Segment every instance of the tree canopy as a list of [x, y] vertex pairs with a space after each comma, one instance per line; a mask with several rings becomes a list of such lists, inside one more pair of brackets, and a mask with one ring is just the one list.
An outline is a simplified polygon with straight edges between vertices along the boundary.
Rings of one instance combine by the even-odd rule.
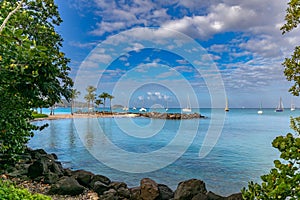
[[61, 50], [62, 44], [62, 39], [55, 29], [62, 21], [59, 14], [58, 9], [53, 0], [1, 0], [0, 5], [0, 97], [1, 104], [0, 111], [0, 154], [11, 156], [15, 153], [22, 151], [28, 139], [28, 136], [32, 136], [32, 130], [39, 128], [28, 123], [31, 118], [31, 108], [50, 106], [57, 102], [59, 102], [62, 96], [69, 100], [71, 94], [72, 80], [68, 75], [70, 70], [68, 66], [69, 61]]
[[[300, 89], [300, 46], [296, 46], [294, 51], [290, 58], [286, 58], [283, 64], [285, 68], [284, 73], [287, 79], [287, 80], [292, 81], [294, 82], [293, 86], [288, 90], [294, 95], [299, 97]], [[286, 23], [283, 25], [281, 29], [283, 34], [285, 34], [290, 31], [291, 31], [295, 28], [297, 28], [300, 22], [300, 0], [291, 0], [288, 4], [288, 9], [287, 7], [285, 19]]]

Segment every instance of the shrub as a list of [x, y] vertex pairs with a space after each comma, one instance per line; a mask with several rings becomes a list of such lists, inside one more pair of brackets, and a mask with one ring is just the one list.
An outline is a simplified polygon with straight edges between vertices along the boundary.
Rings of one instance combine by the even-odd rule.
[[12, 183], [8, 181], [4, 181], [0, 180], [0, 199], [3, 200], [51, 200], [51, 198], [47, 196], [40, 194], [32, 194], [26, 189], [24, 189], [16, 188]]
[[271, 169], [269, 174], [261, 176], [262, 182], [261, 184], [250, 182], [247, 189], [243, 188], [242, 192], [243, 194], [243, 198], [248, 200], [261, 199], [288, 199], [293, 200], [300, 199], [300, 140], [299, 136], [300, 132], [300, 117], [295, 118], [291, 118], [291, 128], [299, 135], [295, 136], [289, 132], [286, 136], [279, 136], [274, 139], [272, 143], [273, 147], [278, 149], [281, 153], [280, 156], [281, 160], [275, 160], [274, 162], [275, 168]]

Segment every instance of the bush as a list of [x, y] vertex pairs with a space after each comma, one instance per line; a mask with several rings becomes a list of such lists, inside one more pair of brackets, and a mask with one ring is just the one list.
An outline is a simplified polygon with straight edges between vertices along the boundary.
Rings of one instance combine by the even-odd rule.
[[49, 116], [46, 114], [42, 114], [34, 112], [33, 112], [32, 116], [35, 118], [45, 118]]
[[244, 199], [250, 200], [259, 199], [288, 199], [293, 200], [300, 199], [300, 140], [299, 136], [300, 132], [300, 117], [295, 118], [291, 118], [291, 128], [298, 134], [295, 136], [289, 132], [286, 136], [279, 136], [274, 139], [272, 143], [273, 147], [278, 149], [281, 153], [280, 156], [281, 160], [275, 160], [274, 162], [275, 168], [271, 169], [269, 174], [261, 176], [262, 182], [261, 184], [250, 182], [247, 189], [244, 188], [242, 191]]
[[24, 189], [16, 188], [12, 183], [8, 181], [4, 181], [0, 180], [0, 199], [3, 200], [51, 200], [51, 198], [47, 196], [40, 194], [32, 194], [26, 189]]

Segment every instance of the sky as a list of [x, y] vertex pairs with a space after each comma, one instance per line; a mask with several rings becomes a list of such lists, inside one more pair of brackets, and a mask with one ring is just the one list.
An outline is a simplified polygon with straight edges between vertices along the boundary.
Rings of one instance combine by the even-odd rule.
[[284, 0], [251, 0], [247, 1], [239, 0], [166, 0], [162, 1], [152, 0], [121, 0], [117, 1], [109, 0], [56, 0], [63, 22], [57, 30], [62, 36], [64, 40], [62, 49], [71, 60], [71, 76], [75, 82], [75, 87], [81, 91], [81, 99], [84, 95], [87, 85], [94, 85], [97, 89], [97, 93], [108, 92], [114, 96], [113, 104], [117, 104], [140, 107], [184, 107], [190, 103], [193, 107], [223, 107], [227, 97], [230, 107], [258, 107], [262, 103], [263, 107], [275, 108], [278, 104], [281, 96], [285, 107], [290, 107], [291, 101], [300, 107], [299, 97], [292, 97], [288, 90], [291, 85], [284, 77], [282, 62], [291, 55], [295, 46], [300, 44], [300, 34], [299, 28], [282, 36], [280, 28], [284, 23], [285, 12], [288, 2]]

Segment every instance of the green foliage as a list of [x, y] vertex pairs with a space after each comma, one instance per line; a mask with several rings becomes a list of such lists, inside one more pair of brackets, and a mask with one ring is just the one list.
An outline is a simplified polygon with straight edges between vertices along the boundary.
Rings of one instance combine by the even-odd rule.
[[[262, 181], [261, 185], [256, 183], [250, 182], [247, 189], [244, 188], [242, 191], [244, 199], [285, 199], [288, 197], [291, 199], [300, 199], [300, 142], [300, 138], [293, 136], [290, 132], [285, 136], [279, 136], [274, 139], [272, 143], [273, 147], [278, 149], [281, 153], [280, 156], [281, 160], [275, 160], [274, 163], [275, 168], [271, 169], [270, 173], [265, 175], [261, 176]], [[300, 117], [296, 118], [291, 118], [291, 128], [296, 131], [299, 137], [300, 131]]]
[[51, 198], [47, 196], [39, 194], [31, 194], [28, 190], [24, 189], [16, 188], [11, 182], [5, 181], [0, 180], [0, 199], [5, 200], [51, 200]]
[[291, 58], [285, 58], [285, 60], [283, 64], [285, 67], [284, 73], [288, 81], [294, 81], [294, 83], [292, 87], [289, 90], [293, 95], [298, 96], [299, 96], [300, 90], [300, 46], [297, 46], [294, 51], [293, 56], [292, 54]]
[[98, 96], [100, 99], [103, 99], [103, 106], [105, 110], [106, 99], [109, 98], [110, 95], [108, 93], [104, 92], [102, 93]]
[[88, 86], [86, 89], [87, 93], [88, 92], [85, 96], [84, 98], [86, 99], [88, 103], [88, 108], [90, 112], [91, 105], [91, 103], [93, 107], [94, 103], [94, 102], [96, 98], [96, 93], [95, 95], [96, 88], [92, 86]]
[[[292, 81], [294, 82], [293, 86], [288, 90], [295, 96], [299, 96], [300, 90], [300, 48], [299, 46], [295, 47], [295, 48], [294, 52], [290, 58], [286, 58], [284, 62], [283, 61], [283, 65], [285, 68], [284, 73], [287, 79], [287, 80]], [[287, 7], [285, 19], [286, 23], [283, 25], [281, 29], [283, 34], [292, 30], [298, 26], [300, 22], [300, 0], [291, 0], [288, 4], [288, 9]]]
[[36, 118], [34, 119], [39, 118], [45, 118], [49, 116], [46, 114], [37, 113], [33, 112], [32, 114], [33, 118]]
[[285, 22], [286, 20], [286, 22], [281, 29], [283, 32], [283, 34], [292, 30], [297, 27], [300, 22], [300, 1], [298, 0], [290, 0], [289, 4], [288, 2], [288, 7], [286, 11]]
[[75, 99], [80, 95], [80, 91], [79, 91], [76, 89], [72, 89], [71, 92], [71, 113], [73, 116], [73, 109], [75, 106]]
[[57, 7], [54, 3], [54, 0], [25, 0], [21, 1], [15, 0], [2, 0], [0, 3], [0, 22], [1, 26], [0, 35], [0, 100], [1, 104], [0, 109], [0, 155], [6, 156], [8, 160], [14, 160], [16, 154], [22, 153], [29, 137], [33, 136], [32, 130], [36, 130], [40, 128], [29, 124], [32, 117], [32, 113], [31, 108], [40, 107], [48, 107], [59, 101], [62, 95], [69, 100], [71, 93], [72, 80], [68, 76], [70, 68], [67, 65], [69, 61], [60, 50], [62, 43], [62, 37], [55, 31], [55, 27], [59, 25], [62, 21], [59, 15]]

